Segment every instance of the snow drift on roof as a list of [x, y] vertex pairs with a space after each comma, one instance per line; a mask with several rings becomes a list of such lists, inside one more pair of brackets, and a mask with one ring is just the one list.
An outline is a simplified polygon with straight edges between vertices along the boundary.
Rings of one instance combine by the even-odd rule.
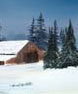
[[12, 58], [16, 57], [16, 55], [0, 55], [0, 61], [6, 61]]
[[26, 40], [23, 40], [19, 41], [6, 41], [0, 42], [0, 55], [16, 55], [26, 44], [30, 41]]

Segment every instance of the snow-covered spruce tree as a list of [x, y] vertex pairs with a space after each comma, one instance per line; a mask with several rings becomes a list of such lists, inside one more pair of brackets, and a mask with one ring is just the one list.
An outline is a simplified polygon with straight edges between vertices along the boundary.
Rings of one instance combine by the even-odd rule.
[[58, 54], [58, 45], [57, 47], [58, 43], [58, 39], [57, 26], [57, 21], [55, 19], [54, 24], [54, 40], [55, 46], [55, 50]]
[[66, 37], [65, 32], [62, 28], [61, 30], [60, 35], [61, 46], [63, 46], [65, 42], [65, 35]]
[[61, 53], [60, 57], [58, 61], [57, 67], [60, 68], [64, 68], [70, 66], [78, 66], [78, 54], [76, 46], [76, 42], [74, 34], [74, 31], [72, 26], [71, 19], [69, 22], [69, 26], [67, 31], [66, 34], [65, 41], [64, 41]]
[[60, 33], [60, 37], [61, 45], [63, 46], [65, 42], [65, 40], [66, 34], [68, 30], [66, 26], [65, 29], [61, 29]]
[[37, 36], [36, 35], [36, 28], [35, 23], [35, 19], [33, 17], [32, 23], [29, 30], [30, 32], [29, 36], [29, 40], [35, 43], [36, 43]]
[[37, 40], [37, 45], [42, 48], [46, 49], [47, 47], [47, 35], [46, 31], [43, 17], [42, 13], [40, 13], [40, 15], [38, 19], [37, 20], [37, 34], [36, 35], [37, 37], [36, 42]]
[[56, 64], [57, 66], [56, 61], [56, 60], [58, 57], [58, 56], [57, 52], [55, 48], [56, 46], [55, 39], [56, 37], [54, 35], [53, 28], [49, 28], [49, 35], [48, 48], [44, 58], [44, 69], [49, 68], [56, 68]]

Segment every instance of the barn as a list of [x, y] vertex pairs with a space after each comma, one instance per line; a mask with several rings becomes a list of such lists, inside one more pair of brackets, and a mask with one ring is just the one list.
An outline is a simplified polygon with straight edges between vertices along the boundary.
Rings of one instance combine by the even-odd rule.
[[0, 65], [9, 64], [16, 64], [31, 63], [38, 62], [38, 61], [43, 59], [44, 55], [44, 50], [40, 48], [39, 48], [33, 43], [27, 40], [23, 40], [19, 41], [6, 41], [0, 42]]

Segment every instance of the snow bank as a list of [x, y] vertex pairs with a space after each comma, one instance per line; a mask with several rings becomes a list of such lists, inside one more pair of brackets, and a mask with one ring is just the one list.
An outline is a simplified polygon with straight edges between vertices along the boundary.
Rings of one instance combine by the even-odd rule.
[[51, 69], [43, 70], [43, 63], [41, 62], [37, 63], [24, 65], [26, 64], [23, 65], [19, 65], [7, 66], [0, 66], [0, 94], [78, 94], [78, 66], [77, 68], [71, 67], [70, 67], [66, 69]]

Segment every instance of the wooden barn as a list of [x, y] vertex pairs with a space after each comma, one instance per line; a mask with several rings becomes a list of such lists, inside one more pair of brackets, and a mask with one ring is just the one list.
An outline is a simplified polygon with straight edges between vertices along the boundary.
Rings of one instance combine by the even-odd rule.
[[20, 41], [6, 41], [0, 42], [0, 65], [9, 64], [16, 64], [31, 63], [38, 62], [38, 61], [43, 59], [44, 57], [44, 50], [37, 47], [34, 43], [30, 42], [27, 40], [24, 40]]

